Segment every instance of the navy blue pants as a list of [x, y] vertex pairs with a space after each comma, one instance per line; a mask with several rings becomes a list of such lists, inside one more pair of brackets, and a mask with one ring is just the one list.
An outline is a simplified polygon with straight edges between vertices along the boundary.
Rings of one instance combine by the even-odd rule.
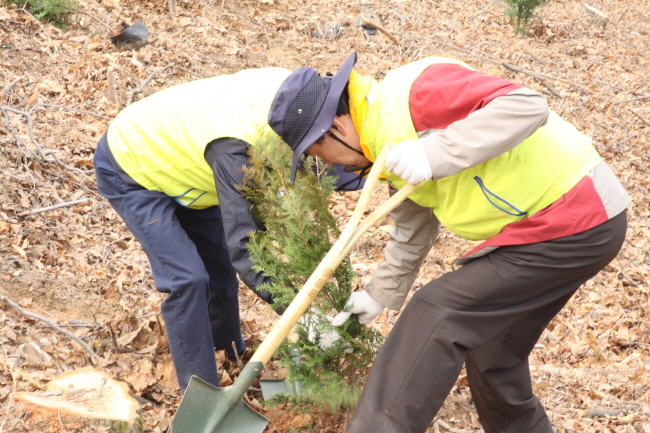
[[167, 336], [181, 392], [185, 390], [193, 374], [215, 386], [219, 386], [215, 350], [227, 349], [231, 358], [234, 354], [233, 342], [239, 353], [243, 353], [245, 346], [240, 327], [238, 295], [238, 280], [228, 254], [219, 206], [202, 209], [185, 208], [173, 199], [159, 191], [150, 191], [132, 182], [126, 182], [117, 172], [111, 161], [105, 138], [101, 139], [95, 154], [94, 161], [98, 191], [107, 199], [142, 246], [148, 257], [157, 290], [168, 295], [162, 303], [161, 309], [167, 332]]

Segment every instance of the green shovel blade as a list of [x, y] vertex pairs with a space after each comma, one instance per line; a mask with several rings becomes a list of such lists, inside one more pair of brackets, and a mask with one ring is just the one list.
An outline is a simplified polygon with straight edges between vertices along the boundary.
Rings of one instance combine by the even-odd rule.
[[243, 372], [236, 383], [228, 387], [219, 388], [208, 383], [195, 376], [192, 377], [171, 425], [169, 433], [262, 433], [269, 420], [248, 406], [242, 397], [249, 385]]

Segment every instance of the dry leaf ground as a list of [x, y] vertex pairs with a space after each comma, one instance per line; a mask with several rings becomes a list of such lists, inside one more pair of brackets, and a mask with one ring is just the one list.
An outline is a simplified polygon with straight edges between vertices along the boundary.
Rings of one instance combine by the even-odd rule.
[[[179, 399], [159, 311], [160, 295], [155, 292], [146, 259], [139, 246], [104, 199], [96, 193], [91, 161], [95, 145], [114, 115], [128, 103], [175, 84], [245, 68], [279, 66], [294, 69], [307, 63], [322, 72], [335, 70], [353, 49], [359, 53], [358, 71], [379, 79], [390, 69], [430, 54], [463, 58], [474, 67], [521, 83], [547, 95], [552, 108], [593, 137], [597, 148], [614, 169], [633, 198], [627, 240], [618, 258], [582, 289], [543, 334], [531, 358], [534, 387], [559, 432], [615, 433], [650, 433], [650, 395], [648, 374], [650, 355], [650, 305], [648, 301], [648, 156], [650, 121], [650, 1], [644, 0], [617, 2], [595, 0], [588, 5], [602, 13], [595, 13], [578, 0], [555, 0], [539, 11], [541, 17], [528, 38], [514, 34], [499, 0], [377, 0], [350, 2], [340, 0], [176, 1], [173, 20], [165, 0], [85, 0], [82, 7], [111, 25], [141, 20], [150, 30], [150, 44], [137, 52], [118, 52], [109, 42], [103, 27], [81, 13], [66, 32], [39, 22], [23, 12], [0, 8], [0, 294], [82, 338], [99, 356], [93, 360], [95, 367], [128, 384], [141, 403], [145, 431], [165, 432]], [[0, 432], [99, 432], [107, 429], [64, 415], [43, 413], [16, 403], [12, 397], [16, 391], [38, 391], [60, 372], [89, 365], [91, 361], [78, 343], [41, 322], [2, 304], [0, 308]], [[463, 375], [429, 431], [476, 432], [480, 429]], [[454, 268], [453, 259], [470, 246], [464, 241], [444, 231], [416, 281], [415, 288]], [[391, 222], [386, 221], [365, 236], [351, 256], [362, 287], [379, 261]], [[242, 289], [242, 326], [250, 347], [260, 342], [274, 317], [247, 289]], [[281, 409], [264, 411], [272, 419], [267, 431], [287, 432], [314, 424], [314, 431], [340, 432], [343, 419], [318, 415], [295, 419]], [[332, 209], [342, 225], [354, 206], [356, 194], [348, 193], [332, 198]], [[370, 37], [354, 21], [364, 11], [378, 16], [385, 31]], [[337, 21], [342, 32], [338, 39], [314, 38], [311, 33], [324, 21]], [[373, 324], [388, 333], [399, 313], [389, 312]], [[224, 385], [235, 378], [239, 367], [227, 365], [222, 374]], [[63, 206], [39, 213], [33, 212], [56, 204]], [[377, 203], [385, 197], [385, 190], [377, 190]], [[250, 400], [255, 405], [259, 396], [251, 392]]]

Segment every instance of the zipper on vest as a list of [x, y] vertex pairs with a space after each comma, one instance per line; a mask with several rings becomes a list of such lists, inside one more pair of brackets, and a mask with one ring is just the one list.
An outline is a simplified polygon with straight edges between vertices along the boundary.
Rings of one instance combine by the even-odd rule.
[[[477, 183], [481, 189], [488, 202], [498, 209], [507, 214], [515, 216], [523, 216], [527, 215], [527, 212], [523, 212], [513, 205], [498, 196], [490, 191], [484, 184], [482, 180], [479, 176], [475, 176], [474, 179]], [[492, 199], [492, 198], [496, 199], [506, 205], [512, 209], [517, 212], [512, 212], [505, 209], [496, 204]]]

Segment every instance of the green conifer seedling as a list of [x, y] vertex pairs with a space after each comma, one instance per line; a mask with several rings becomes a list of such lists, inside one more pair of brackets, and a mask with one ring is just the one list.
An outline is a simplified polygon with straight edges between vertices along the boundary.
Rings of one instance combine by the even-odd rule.
[[13, 5], [16, 7], [23, 7], [32, 13], [35, 18], [48, 22], [59, 28], [66, 29], [70, 24], [70, 17], [81, 8], [77, 0], [5, 0], [4, 3], [0, 2], [0, 4]]
[[[253, 206], [253, 214], [267, 229], [251, 234], [248, 246], [255, 269], [270, 278], [259, 289], [271, 292], [275, 302], [274, 308], [287, 306], [312, 273], [338, 237], [339, 233], [335, 220], [328, 210], [328, 200], [334, 190], [335, 177], [329, 176], [323, 161], [307, 158], [304, 168], [298, 173], [294, 185], [289, 184], [292, 151], [274, 134], [262, 132], [250, 152], [251, 161], [242, 190]], [[343, 310], [352, 290], [355, 275], [347, 258], [334, 272], [306, 314], [296, 327], [297, 341], [284, 343], [277, 355], [289, 369], [289, 380], [300, 382], [300, 395], [285, 395], [273, 399], [277, 402], [290, 402], [293, 409], [325, 408], [334, 413], [354, 407], [369, 368], [382, 342], [382, 336], [371, 328], [362, 326], [354, 318], [339, 328], [332, 327], [326, 317]], [[341, 335], [330, 347], [324, 348], [322, 342], [324, 335], [334, 329]], [[298, 349], [302, 361], [294, 363], [288, 349]], [[311, 319], [308, 324], [303, 320], [311, 314]]]
[[519, 33], [527, 33], [530, 27], [530, 22], [535, 15], [535, 9], [546, 4], [550, 0], [505, 0], [505, 2], [508, 7], [506, 14], [510, 19], [511, 23], [515, 24], [515, 31]]

